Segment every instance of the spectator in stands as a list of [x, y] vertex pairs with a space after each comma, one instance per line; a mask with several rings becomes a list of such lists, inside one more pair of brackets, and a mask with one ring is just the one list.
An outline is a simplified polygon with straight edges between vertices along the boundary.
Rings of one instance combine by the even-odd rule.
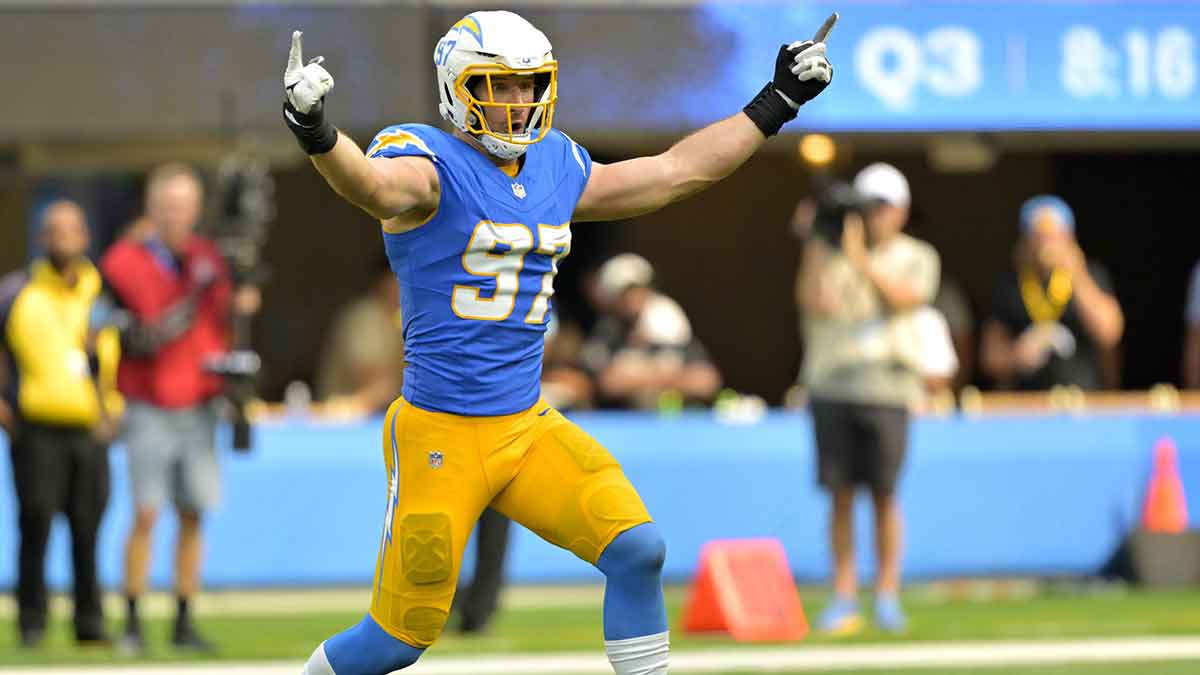
[[940, 263], [934, 248], [901, 232], [908, 219], [910, 196], [907, 180], [895, 167], [880, 163], [865, 167], [854, 179], [854, 189], [871, 204], [864, 216], [847, 215], [839, 238], [819, 231], [807, 238], [795, 289], [807, 343], [802, 376], [808, 389], [818, 455], [819, 483], [830, 492], [832, 502], [830, 534], [835, 567], [834, 595], [818, 621], [821, 631], [844, 634], [858, 631], [863, 623], [858, 608], [853, 529], [853, 503], [860, 484], [871, 490], [875, 512], [878, 569], [876, 619], [882, 629], [900, 632], [906, 623], [899, 600], [902, 523], [894, 488], [908, 443], [909, 408], [923, 396], [922, 366], [925, 357], [920, 345], [910, 340], [923, 327], [913, 316], [932, 301], [938, 286]]
[[637, 254], [625, 253], [608, 260], [598, 271], [595, 292], [602, 306], [598, 308], [600, 316], [582, 351], [581, 358], [585, 369], [594, 375], [599, 404], [610, 407], [656, 408], [666, 400], [709, 404], [721, 388], [721, 377], [692, 331], [690, 322], [679, 303], [652, 288], [653, 270], [649, 262]]
[[107, 643], [96, 564], [97, 535], [109, 496], [108, 447], [114, 437], [123, 404], [115, 383], [120, 340], [114, 328], [101, 328], [97, 320], [106, 314], [100, 273], [85, 256], [90, 243], [84, 211], [74, 202], [62, 200], [47, 205], [40, 219], [40, 233], [46, 256], [0, 280], [0, 361], [7, 362], [8, 383], [0, 381], [0, 424], [9, 437], [13, 474], [18, 501], [20, 537], [17, 593], [19, 638], [25, 648], [39, 645], [46, 630], [48, 602], [44, 573], [46, 551], [54, 514], [64, 512], [70, 525], [74, 580], [74, 633], [79, 643]]
[[1105, 386], [1102, 375], [1105, 359], [1111, 359], [1124, 331], [1124, 318], [1107, 272], [1098, 262], [1087, 261], [1075, 238], [1075, 219], [1069, 206], [1057, 196], [1039, 196], [1026, 201], [1019, 212], [1021, 237], [1016, 250], [1013, 270], [1005, 274], [995, 292], [991, 312], [982, 329], [981, 368], [999, 387], [1041, 391], [1057, 385], [1075, 385], [1089, 391]]
[[1200, 261], [1193, 268], [1185, 313], [1185, 336], [1182, 383], [1184, 387], [1191, 389], [1200, 389]]
[[386, 258], [380, 258], [374, 268], [369, 292], [345, 306], [337, 315], [323, 351], [317, 382], [317, 395], [332, 407], [367, 414], [385, 411], [388, 405], [400, 394], [403, 377], [404, 347], [399, 286]]
[[128, 401], [124, 438], [128, 453], [131, 485], [135, 502], [135, 522], [127, 540], [125, 567], [126, 623], [121, 648], [130, 653], [142, 653], [146, 649], [137, 604], [145, 590], [150, 561], [151, 535], [164, 501], [171, 499], [180, 519], [175, 561], [177, 608], [172, 641], [179, 648], [209, 651], [213, 646], [196, 631], [191, 614], [192, 600], [199, 589], [202, 551], [201, 518], [219, 499], [219, 469], [213, 441], [217, 418], [214, 402], [225, 386], [220, 376], [206, 372], [205, 362], [230, 350], [232, 311], [249, 314], [257, 310], [259, 295], [254, 287], [241, 288], [235, 293], [229, 269], [213, 243], [193, 233], [202, 211], [203, 185], [198, 175], [186, 165], [168, 164], [152, 170], [146, 184], [146, 222], [138, 236], [127, 236], [112, 245], [100, 265], [116, 302], [125, 308], [130, 318], [121, 338], [126, 352], [119, 369], [118, 385]]

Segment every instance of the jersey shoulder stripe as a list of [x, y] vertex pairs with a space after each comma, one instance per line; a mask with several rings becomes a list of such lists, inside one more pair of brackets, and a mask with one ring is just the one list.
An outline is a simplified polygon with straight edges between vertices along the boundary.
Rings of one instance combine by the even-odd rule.
[[377, 134], [367, 148], [366, 155], [371, 158], [381, 157], [424, 156], [436, 161], [440, 158], [433, 148], [436, 144], [431, 135], [439, 132], [431, 128], [421, 129], [422, 125], [396, 125], [386, 128]]

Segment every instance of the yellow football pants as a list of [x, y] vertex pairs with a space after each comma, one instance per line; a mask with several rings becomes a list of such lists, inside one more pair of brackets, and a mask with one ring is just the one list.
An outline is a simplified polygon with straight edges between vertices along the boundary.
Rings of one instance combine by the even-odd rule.
[[495, 417], [471, 417], [421, 410], [400, 398], [389, 408], [383, 431], [383, 449], [388, 475], [388, 499], [383, 538], [378, 555], [370, 614], [392, 636], [417, 647], [427, 647], [438, 637], [448, 617], [467, 540], [484, 508], [489, 506], [593, 565], [616, 535], [651, 520], [643, 503], [612, 455], [589, 435], [542, 401], [522, 413]]

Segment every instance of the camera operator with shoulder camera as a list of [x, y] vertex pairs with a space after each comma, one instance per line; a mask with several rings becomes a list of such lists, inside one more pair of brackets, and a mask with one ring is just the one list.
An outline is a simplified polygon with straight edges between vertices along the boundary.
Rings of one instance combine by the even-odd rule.
[[125, 355], [119, 367], [118, 384], [128, 403], [124, 434], [135, 506], [135, 521], [126, 547], [125, 580], [128, 614], [121, 646], [127, 652], [142, 653], [145, 647], [136, 603], [147, 587], [152, 532], [164, 500], [172, 500], [180, 518], [174, 573], [179, 606], [172, 638], [175, 647], [208, 651], [212, 646], [198, 635], [191, 619], [190, 602], [199, 589], [201, 553], [201, 516], [219, 500], [219, 470], [214, 444], [217, 415], [214, 402], [225, 388], [225, 379], [210, 365], [230, 352], [232, 316], [257, 312], [259, 299], [256, 287], [235, 288], [227, 265], [214, 243], [193, 233], [202, 214], [203, 186], [197, 173], [183, 164], [167, 164], [151, 171], [145, 187], [146, 226], [112, 245], [100, 265], [115, 302], [127, 311], [121, 337]]
[[927, 305], [937, 292], [940, 265], [933, 247], [902, 233], [909, 214], [910, 195], [906, 179], [895, 167], [880, 163], [866, 167], [857, 175], [852, 186], [835, 182], [819, 194], [795, 288], [805, 340], [803, 379], [809, 395], [818, 453], [818, 481], [832, 495], [831, 541], [835, 566], [834, 593], [820, 620], [819, 628], [830, 633], [853, 633], [863, 625], [857, 606], [852, 509], [857, 486], [869, 487], [874, 501], [878, 562], [876, 620], [882, 630], [901, 631], [906, 622], [897, 597], [900, 583], [901, 519], [895, 495], [896, 482], [908, 441], [909, 406], [921, 395], [923, 383], [911, 341], [913, 312]]

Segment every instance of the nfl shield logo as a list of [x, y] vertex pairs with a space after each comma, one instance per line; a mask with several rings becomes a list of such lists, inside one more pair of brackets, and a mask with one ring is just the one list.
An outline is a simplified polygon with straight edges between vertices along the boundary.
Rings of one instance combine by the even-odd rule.
[[439, 451], [430, 451], [428, 458], [429, 464], [432, 469], [439, 469], [443, 466], [444, 455]]
[[522, 184], [513, 182], [512, 189], [515, 196], [520, 199], [524, 199], [526, 197], [526, 193], [525, 189]]

